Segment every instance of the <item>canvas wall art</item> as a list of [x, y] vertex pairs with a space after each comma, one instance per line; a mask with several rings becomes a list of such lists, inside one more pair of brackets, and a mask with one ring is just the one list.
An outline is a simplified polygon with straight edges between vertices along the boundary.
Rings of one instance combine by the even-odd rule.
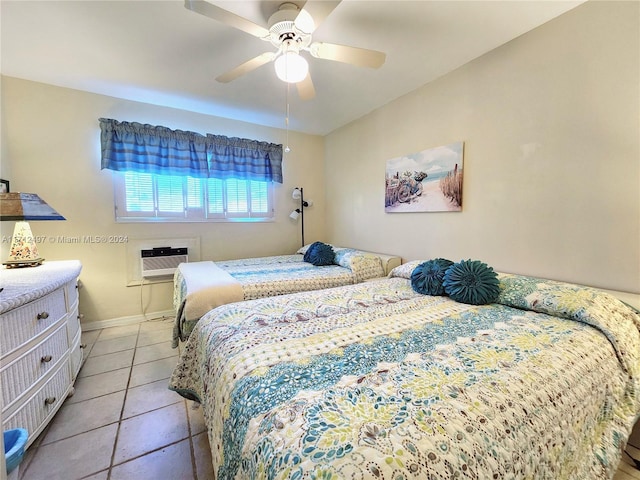
[[415, 153], [387, 160], [385, 184], [385, 212], [391, 213], [404, 212], [439, 212], [446, 211], [453, 212], [462, 210], [463, 152], [463, 142], [458, 142], [447, 145], [428, 149]]

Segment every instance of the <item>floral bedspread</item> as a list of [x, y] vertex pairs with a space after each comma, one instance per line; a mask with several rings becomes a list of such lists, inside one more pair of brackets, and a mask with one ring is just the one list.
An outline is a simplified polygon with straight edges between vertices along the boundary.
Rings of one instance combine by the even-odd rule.
[[640, 410], [640, 316], [617, 299], [595, 289], [527, 277], [500, 274], [501, 292], [499, 302], [481, 307], [457, 303], [447, 297], [427, 296], [414, 293], [407, 278], [395, 277], [361, 284], [226, 305], [207, 313], [194, 328], [170, 380], [170, 389], [203, 403], [216, 479], [500, 479], [612, 479], [625, 443]]
[[[335, 248], [336, 255], [335, 264], [319, 267], [303, 261], [303, 255], [299, 254], [251, 258], [227, 261], [219, 261], [215, 264], [223, 269], [242, 284], [244, 300], [249, 300], [291, 293], [322, 289], [358, 283], [368, 279], [384, 276], [384, 270], [379, 257], [353, 249]], [[199, 318], [186, 318], [183, 314], [186, 295], [186, 282], [178, 268], [174, 277], [173, 307], [177, 313], [174, 327], [173, 342], [176, 347], [179, 340], [186, 340]]]

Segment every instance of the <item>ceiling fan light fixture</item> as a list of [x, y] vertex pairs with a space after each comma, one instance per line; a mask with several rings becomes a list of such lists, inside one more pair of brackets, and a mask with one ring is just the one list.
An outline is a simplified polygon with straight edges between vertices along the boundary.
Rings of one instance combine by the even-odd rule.
[[308, 75], [308, 62], [295, 51], [288, 51], [279, 56], [274, 62], [276, 74], [280, 80], [289, 83], [297, 83], [302, 81]]

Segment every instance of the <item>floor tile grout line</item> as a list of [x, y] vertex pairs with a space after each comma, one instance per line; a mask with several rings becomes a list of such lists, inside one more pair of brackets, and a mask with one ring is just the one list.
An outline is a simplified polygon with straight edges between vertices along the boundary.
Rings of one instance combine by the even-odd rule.
[[111, 469], [125, 464], [134, 461], [143, 457], [150, 454], [155, 453], [169, 447], [176, 445], [189, 439], [189, 437], [185, 437], [187, 438], [182, 438], [162, 446], [145, 452], [139, 455], [130, 458], [124, 461], [104, 469], [86, 475], [76, 480], [82, 480], [93, 476]]
[[[116, 464], [110, 466], [108, 470], [109, 470], [109, 476], [107, 480], [109, 480], [111, 473], [112, 469], [139, 459], [147, 455], [155, 453], [169, 447], [176, 445], [189, 439], [189, 437], [184, 437], [186, 438], [181, 438], [165, 445], [144, 452], [139, 455], [129, 458], [126, 460]], [[104, 469], [93, 473], [86, 476], [91, 476], [101, 472], [103, 472], [108, 469]]]
[[[82, 376], [82, 377], [78, 376], [78, 378], [90, 378], [101, 374], [113, 372], [119, 370], [123, 370], [127, 368], [131, 368], [137, 366], [144, 365], [158, 361], [163, 360], [170, 358], [179, 357], [179, 355], [169, 355], [171, 356], [163, 357], [159, 358], [136, 364], [134, 363], [135, 359], [132, 359], [132, 363], [130, 366], [126, 367], [115, 368], [111, 370], [108, 370], [89, 375]], [[129, 350], [133, 350], [135, 355], [136, 348], [132, 349], [128, 349], [113, 353], [119, 353], [128, 352]], [[96, 356], [91, 358], [97, 358]], [[138, 386], [137, 384], [134, 388]]]
[[[171, 331], [173, 326], [168, 323], [166, 328], [157, 328], [148, 330], [140, 331], [140, 328], [138, 333], [124, 332], [120, 334], [116, 334], [112, 336], [108, 333], [107, 334], [101, 333], [106, 329], [102, 329], [100, 334], [96, 338], [95, 342], [102, 342], [124, 337], [138, 335], [139, 333], [146, 334], [152, 334], [156, 332]], [[120, 328], [118, 327], [108, 327], [111, 328]], [[83, 333], [88, 333], [87, 331]]]
[[[70, 405], [77, 405], [87, 401], [99, 398], [116, 393], [126, 391], [130, 389], [134, 389], [150, 385], [150, 384], [170, 379], [170, 376], [166, 377], [160, 378], [137, 385], [131, 386], [128, 385], [124, 388], [99, 395], [81, 400], [76, 402], [71, 403]], [[128, 368], [132, 371], [132, 367], [124, 367], [117, 370], [124, 370]], [[138, 414], [126, 418], [130, 418], [140, 415]], [[155, 408], [149, 411], [157, 410]], [[109, 373], [108, 371], [104, 373]], [[84, 378], [89, 378], [88, 376]]]
[[[146, 414], [151, 413], [176, 404], [181, 401], [179, 398], [176, 402], [158, 407], [133, 415], [117, 420], [80, 432], [43, 444], [42, 442], [46, 436], [48, 429], [43, 431], [41, 435], [41, 439], [37, 445], [36, 450], [43, 446], [47, 446], [91, 432], [98, 430], [101, 428], [113, 425], [120, 422], [138, 417]], [[73, 405], [81, 404], [84, 400]], [[124, 390], [122, 390], [111, 393], [118, 393]], [[101, 397], [93, 397], [97, 399]]]
[[[135, 359], [140, 333], [139, 327], [131, 365], [123, 402], [119, 420], [110, 463], [107, 474], [107, 480], [110, 480], [112, 473], [114, 467], [124, 464], [167, 447], [177, 444], [188, 439], [191, 458], [192, 472], [195, 478], [197, 478], [197, 472], [193, 442], [191, 425], [191, 421], [189, 415], [187, 402], [183, 399], [183, 403], [184, 411], [187, 422], [187, 437], [176, 441], [153, 450], [149, 451], [120, 463], [114, 464], [117, 445], [119, 437], [121, 424], [125, 420], [124, 415], [127, 397], [130, 388], [134, 388], [163, 380], [162, 379], [131, 387], [131, 378], [135, 364]], [[127, 418], [131, 418], [167, 407], [163, 406]], [[163, 359], [155, 359], [141, 364], [140, 365]]]
[[129, 374], [120, 413], [113, 446], [107, 474], [107, 480], [110, 480], [114, 463], [119, 436], [124, 414], [125, 407], [127, 399], [129, 387], [133, 370], [133, 364], [135, 357], [135, 350], [137, 346], [139, 336], [140, 328], [138, 324], [138, 333], [136, 337], [136, 343], [135, 341], [134, 351], [129, 369]]
[[[121, 337], [114, 337], [107, 340], [99, 340], [91, 344], [94, 345], [100, 343], [104, 343], [119, 340], [126, 338], [135, 336], [137, 340], [138, 335], [134, 334], [135, 335], [124, 335]], [[171, 339], [166, 340], [160, 340], [156, 342], [150, 343], [143, 345], [139, 345], [139, 348], [143, 348], [150, 347], [154, 345], [159, 345], [163, 343], [170, 343]], [[103, 353], [93, 356], [95, 357], [99, 357], [103, 355], [108, 355], [115, 352], [106, 352], [108, 353]], [[167, 332], [171, 332], [171, 329], [167, 328]], [[156, 331], [166, 333], [161, 330]], [[125, 348], [126, 351], [131, 349]]]
[[195, 452], [193, 442], [193, 434], [191, 426], [191, 419], [189, 413], [189, 406], [186, 400], [187, 399], [183, 399], [183, 404], [185, 409], [185, 413], [187, 421], [187, 426], [189, 445], [191, 460], [193, 479], [197, 480], [198, 476], [197, 475], [197, 468], [195, 456]]

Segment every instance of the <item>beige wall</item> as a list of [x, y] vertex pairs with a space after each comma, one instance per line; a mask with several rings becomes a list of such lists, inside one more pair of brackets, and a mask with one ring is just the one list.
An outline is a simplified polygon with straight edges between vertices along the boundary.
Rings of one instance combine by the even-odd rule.
[[[306, 198], [314, 199], [314, 206], [305, 211], [305, 240], [323, 239], [325, 234], [323, 148], [323, 138], [291, 132], [289, 138], [291, 152], [283, 161], [284, 185], [275, 184], [276, 221], [265, 223], [145, 223], [129, 224], [115, 223], [111, 172], [100, 169], [100, 142], [99, 117], [161, 125], [171, 128], [249, 138], [283, 144], [285, 131], [210, 116], [134, 102], [6, 77], [2, 77], [2, 171], [10, 171], [11, 191], [35, 192], [67, 218], [66, 222], [31, 222], [34, 236], [126, 235], [131, 240], [143, 239], [200, 238], [201, 259], [225, 259], [252, 256], [293, 253], [300, 245], [300, 225], [287, 217], [297, 205], [290, 195], [294, 186], [304, 186]], [[127, 287], [127, 244], [61, 244], [46, 240], [38, 246], [41, 256], [48, 260], [79, 259], [83, 264], [80, 308], [84, 323], [138, 315], [142, 312], [140, 287]], [[146, 313], [172, 309], [171, 283], [143, 286], [143, 302]], [[1, 222], [4, 239], [12, 233], [14, 222]], [[8, 255], [8, 242], [2, 244], [2, 259]]]
[[[1, 77], [2, 178], [9, 177], [13, 191], [36, 192], [67, 217], [67, 222], [32, 222], [35, 236], [127, 235], [131, 239], [200, 238], [202, 259], [240, 258], [245, 256], [289, 253], [298, 247], [300, 227], [287, 217], [295, 205], [289, 196], [292, 188], [301, 184], [315, 205], [305, 212], [306, 241], [327, 240], [342, 245], [401, 255], [405, 260], [436, 257], [481, 259], [497, 269], [571, 281], [622, 291], [640, 292], [640, 116], [638, 24], [638, 2], [590, 2], [323, 138], [290, 132], [291, 153], [284, 163], [285, 184], [276, 188], [276, 221], [263, 224], [118, 224], [114, 222], [111, 173], [100, 170], [98, 117], [104, 117], [283, 143], [282, 130], [45, 85], [8, 77]], [[384, 179], [386, 159], [461, 140], [465, 142], [463, 212], [455, 213], [384, 214]], [[61, 244], [40, 243], [40, 254], [48, 260], [76, 258], [83, 262], [81, 308], [85, 322], [140, 315], [140, 287], [127, 287], [127, 245]], [[171, 283], [143, 286], [144, 305], [147, 313], [171, 309]], [[1, 222], [3, 239], [12, 233], [13, 222]], [[9, 244], [1, 243], [1, 256], [6, 259]]]
[[[402, 255], [406, 260], [444, 257], [456, 261], [469, 258], [482, 260], [501, 271], [523, 273], [630, 292], [640, 292], [640, 131], [639, 2], [589, 2], [325, 137], [326, 192], [329, 239], [335, 243]], [[461, 213], [418, 213], [384, 214], [384, 181], [386, 160], [457, 141], [465, 142], [463, 208]]]

